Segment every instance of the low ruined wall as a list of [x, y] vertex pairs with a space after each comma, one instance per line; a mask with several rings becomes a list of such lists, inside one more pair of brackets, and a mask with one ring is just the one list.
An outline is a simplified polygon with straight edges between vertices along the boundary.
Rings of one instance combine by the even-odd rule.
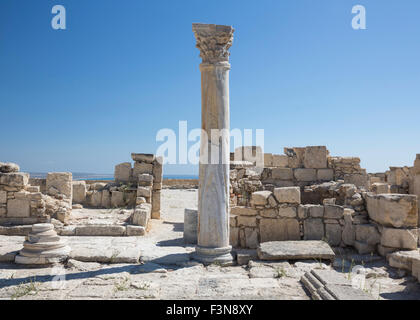
[[[324, 240], [332, 246], [349, 247], [354, 247], [362, 254], [377, 252], [382, 255], [401, 250], [412, 250], [418, 248], [418, 217], [417, 196], [397, 194], [376, 194], [364, 192], [360, 194], [354, 185], [346, 184], [336, 186], [336, 195], [342, 193], [341, 199], [324, 199], [324, 204], [301, 204], [301, 191], [299, 187], [292, 187], [276, 188], [272, 191], [257, 191], [252, 194], [249, 206], [231, 206], [230, 225], [230, 240], [233, 247], [248, 248], [257, 248], [259, 243], [269, 241], [296, 240]], [[334, 204], [339, 200], [340, 205]]]
[[[45, 179], [45, 188], [54, 185], [54, 194], [50, 195], [46, 195], [41, 192], [40, 186], [34, 186], [29, 183], [30, 179], [28, 173], [19, 172], [19, 165], [8, 163], [0, 163], [0, 224], [4, 225], [15, 224], [30, 224], [49, 221], [51, 217], [55, 218], [63, 222], [65, 222], [71, 212], [71, 208], [68, 197], [60, 192], [62, 184], [54, 178], [58, 175], [53, 174], [49, 174], [50, 179]], [[50, 180], [53, 175], [54, 179]]]
[[193, 189], [198, 188], [198, 183], [199, 183], [198, 179], [164, 179], [163, 182], [163, 188], [174, 189]]

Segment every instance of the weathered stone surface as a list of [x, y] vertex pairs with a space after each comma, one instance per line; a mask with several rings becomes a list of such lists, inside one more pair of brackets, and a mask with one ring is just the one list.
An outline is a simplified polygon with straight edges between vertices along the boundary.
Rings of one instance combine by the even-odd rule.
[[305, 220], [304, 221], [303, 225], [304, 229], [304, 240], [322, 240], [325, 236], [324, 224], [322, 219], [316, 218], [309, 218]]
[[151, 217], [151, 205], [147, 203], [143, 203], [145, 204], [137, 205], [135, 209], [132, 216], [132, 223], [135, 225], [146, 227]]
[[152, 195], [152, 187], [144, 187], [138, 186], [137, 191], [137, 197], [141, 197], [150, 198]]
[[73, 203], [79, 204], [83, 204], [85, 202], [86, 198], [86, 182], [84, 181], [74, 181], [72, 182], [73, 194]]
[[375, 226], [371, 224], [362, 224], [358, 225], [355, 225], [356, 235], [356, 240], [359, 241], [366, 243], [370, 245], [375, 245], [381, 242], [381, 236]]
[[305, 150], [303, 162], [305, 168], [316, 168], [318, 169], [323, 168], [327, 168], [327, 150], [325, 146], [309, 146], [305, 148]]
[[235, 206], [230, 208], [231, 212], [231, 214], [237, 215], [254, 216], [258, 213], [256, 209], [247, 207], [239, 206]]
[[317, 180], [320, 181], [330, 181], [334, 180], [334, 170], [332, 169], [318, 169], [317, 172]]
[[297, 216], [297, 212], [296, 207], [287, 205], [280, 205], [278, 209], [278, 216], [284, 218], [296, 218]]
[[146, 234], [146, 230], [145, 227], [141, 226], [126, 225], [126, 232], [127, 236], [143, 236]]
[[90, 201], [89, 205], [93, 207], [100, 207], [102, 202], [102, 191], [100, 191], [94, 190], [91, 195], [90, 200]]
[[307, 182], [316, 181], [317, 179], [317, 173], [316, 169], [307, 169], [299, 168], [294, 170], [294, 175], [296, 180], [299, 181]]
[[116, 237], [120, 236], [124, 236], [126, 232], [126, 230], [125, 226], [117, 225], [84, 225], [80, 226], [76, 226], [75, 233], [76, 236], [112, 236]]
[[303, 161], [305, 150], [305, 148], [299, 147], [296, 147], [292, 148], [284, 148], [284, 152], [288, 157], [288, 167], [293, 168], [302, 168], [303, 166]]
[[240, 229], [237, 227], [231, 227], [230, 230], [230, 240], [229, 242], [231, 246], [235, 248], [238, 247], [239, 247], [240, 243], [239, 242], [239, 233]]
[[277, 167], [279, 168], [273, 168], [271, 172], [272, 172], [272, 178], [278, 180], [292, 180], [293, 178], [293, 169], [287, 168]]
[[413, 195], [397, 194], [381, 194], [377, 195], [370, 193], [366, 195], [368, 215], [371, 219], [382, 225], [398, 228], [409, 227], [416, 227], [418, 223], [418, 211], [417, 196]]
[[417, 248], [418, 238], [418, 229], [399, 229], [389, 228], [383, 227], [381, 235], [380, 242], [382, 246], [400, 249], [409, 249], [413, 250]]
[[273, 241], [296, 240], [300, 240], [300, 235], [299, 224], [297, 219], [262, 219], [259, 226], [261, 242]]
[[247, 227], [240, 230], [240, 236], [241, 246], [245, 247], [246, 248], [255, 249], [257, 248], [259, 244], [258, 239], [258, 232], [256, 228], [249, 228]]
[[155, 161], [153, 163], [153, 170], [152, 172], [154, 177], [155, 183], [161, 183], [163, 178], [163, 157], [159, 156], [160, 157], [156, 157]]
[[160, 219], [161, 201], [161, 191], [159, 190], [155, 191], [153, 191], [152, 196], [152, 216], [151, 214], [152, 219]]
[[332, 246], [336, 246], [340, 245], [342, 237], [342, 229], [340, 225], [338, 224], [326, 224], [325, 227], [325, 237], [327, 242]]
[[420, 258], [420, 253], [418, 249], [417, 250], [407, 251], [399, 251], [391, 253], [387, 255], [387, 259], [390, 266], [395, 268], [407, 270], [411, 272], [412, 270], [412, 263], [414, 259], [416, 259]]
[[133, 174], [134, 178], [137, 179], [138, 175], [143, 174], [148, 174], [152, 175], [153, 173], [153, 164], [149, 163], [142, 163], [136, 162], [134, 163]]
[[30, 200], [28, 199], [9, 199], [7, 203], [7, 217], [29, 217], [30, 215]]
[[338, 205], [326, 204], [324, 207], [324, 218], [331, 219], [342, 219], [343, 217], [344, 212], [344, 208]]
[[112, 206], [111, 203], [111, 193], [110, 191], [105, 189], [106, 190], [102, 190], [101, 205], [101, 207], [106, 208], [110, 208]]
[[0, 173], [8, 173], [19, 172], [20, 168], [19, 165], [18, 165], [14, 163], [6, 163], [0, 162]]
[[131, 163], [129, 162], [124, 162], [126, 163], [122, 163], [115, 166], [114, 174], [114, 178], [117, 183], [127, 183], [130, 179], [132, 171]]
[[264, 153], [264, 167], [272, 167], [273, 165], [273, 155], [270, 153]]
[[270, 191], [258, 191], [253, 193], [252, 194], [251, 199], [251, 203], [254, 205], [266, 205], [269, 197], [273, 193]]
[[273, 241], [261, 243], [257, 251], [258, 255], [261, 260], [294, 260], [317, 259], [334, 260], [335, 254], [329, 245], [323, 241]]
[[298, 187], [285, 187], [283, 188], [275, 188], [273, 193], [275, 197], [279, 203], [285, 203], [300, 204], [301, 202], [301, 195], [300, 188]]
[[380, 256], [385, 257], [389, 254], [394, 252], [398, 250], [399, 249], [393, 248], [385, 247], [378, 243], [377, 250]]
[[183, 236], [184, 238], [184, 242], [188, 244], [195, 244], [197, 243], [198, 221], [198, 211], [194, 209], [185, 209], [184, 212], [184, 232]]
[[7, 202], [7, 192], [5, 191], [0, 191], [0, 204], [6, 204]]
[[[46, 183], [46, 189], [49, 194], [50, 194], [50, 189], [52, 188], [56, 190], [61, 194], [65, 195], [67, 199], [71, 202], [72, 200], [72, 173], [68, 172], [52, 172], [54, 173], [49, 173], [47, 174]], [[57, 195], [52, 193], [51, 193], [53, 195]]]
[[29, 173], [18, 172], [16, 173], [0, 173], [0, 185], [5, 185], [10, 187], [23, 188], [28, 184], [29, 178]]
[[238, 216], [237, 219], [238, 226], [243, 227], [256, 227], [257, 225], [257, 220], [255, 216]]
[[124, 194], [123, 192], [119, 191], [112, 191], [111, 198], [111, 206], [114, 207], [121, 207], [125, 205]]
[[139, 174], [138, 177], [138, 186], [142, 186], [146, 187], [149, 186], [153, 186], [154, 184], [154, 177], [152, 175], [148, 174]]
[[413, 276], [418, 280], [420, 281], [420, 256], [418, 257], [413, 259], [412, 262], [412, 276]]
[[324, 206], [322, 205], [311, 205], [309, 209], [309, 213], [310, 217], [315, 218], [323, 218], [324, 216]]
[[356, 240], [354, 244], [354, 246], [360, 255], [361, 254], [370, 254], [374, 252], [375, 252], [376, 246], [374, 245], [372, 245], [362, 242]]
[[288, 157], [285, 155], [273, 155], [272, 164], [273, 162], [273, 167], [287, 167], [288, 165]]
[[371, 187], [372, 192], [374, 192], [376, 194], [383, 194], [390, 193], [390, 187], [388, 183], [373, 183]]
[[153, 154], [136, 153], [132, 153], [131, 156], [132, 160], [138, 162], [145, 162], [151, 164], [155, 159], [155, 155]]

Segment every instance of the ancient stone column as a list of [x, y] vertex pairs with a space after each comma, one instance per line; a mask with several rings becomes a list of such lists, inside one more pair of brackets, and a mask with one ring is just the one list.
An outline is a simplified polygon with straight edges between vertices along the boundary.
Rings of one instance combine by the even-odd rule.
[[202, 61], [200, 65], [201, 75], [202, 105], [202, 126], [199, 173], [198, 226], [198, 237], [196, 250], [194, 254], [195, 259], [206, 264], [214, 263], [225, 264], [232, 263], [231, 247], [229, 243], [229, 111], [229, 73], [230, 67], [228, 50], [232, 44], [234, 29], [230, 26], [207, 24], [193, 24], [193, 29]]

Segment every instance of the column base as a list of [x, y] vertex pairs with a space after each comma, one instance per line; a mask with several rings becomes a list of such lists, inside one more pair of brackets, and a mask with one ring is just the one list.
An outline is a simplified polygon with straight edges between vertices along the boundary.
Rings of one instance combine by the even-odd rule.
[[231, 246], [220, 248], [213, 248], [203, 247], [196, 245], [196, 251], [192, 254], [192, 258], [204, 264], [204, 265], [217, 264], [223, 266], [230, 266], [234, 264], [234, 260], [231, 251], [232, 247]]

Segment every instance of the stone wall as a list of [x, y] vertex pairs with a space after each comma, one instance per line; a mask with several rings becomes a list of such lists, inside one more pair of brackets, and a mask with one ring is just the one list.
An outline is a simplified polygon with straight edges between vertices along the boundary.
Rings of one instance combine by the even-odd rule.
[[[30, 179], [28, 173], [19, 172], [20, 169], [18, 165], [11, 163], [0, 163], [0, 224], [4, 225], [25, 224], [31, 224], [39, 222], [48, 222], [51, 218], [55, 218], [65, 223], [71, 212], [71, 208], [69, 195], [64, 194], [65, 191], [61, 184], [57, 182], [55, 174], [51, 174], [45, 185], [51, 187], [54, 185], [58, 188], [51, 189], [55, 194], [47, 195], [41, 193], [40, 186], [34, 186], [29, 183]], [[71, 187], [71, 174], [65, 173], [69, 181]]]
[[114, 181], [108, 183], [104, 182], [95, 182], [91, 183], [84, 181], [74, 181], [72, 186], [73, 190], [73, 203], [82, 205], [87, 207], [98, 208], [135, 207], [133, 219], [138, 222], [138, 212], [147, 212], [150, 217], [156, 219], [160, 219], [160, 209], [163, 169], [162, 158], [151, 154], [132, 153], [133, 167], [130, 162], [121, 163], [115, 166]]
[[163, 182], [163, 188], [174, 189], [197, 189], [198, 187], [198, 179], [164, 179]]
[[260, 242], [280, 240], [324, 240], [332, 246], [344, 247], [348, 246], [356, 248], [362, 254], [377, 252], [382, 255], [401, 250], [412, 250], [418, 248], [418, 218], [417, 195], [387, 194], [378, 195], [366, 192], [361, 192], [355, 185], [340, 183], [331, 186], [333, 193], [339, 195], [339, 198], [325, 198], [322, 204], [301, 204], [301, 191], [299, 187], [290, 187], [276, 188], [272, 191], [267, 190], [252, 192], [250, 206], [231, 206], [230, 225], [231, 244], [235, 247], [248, 248], [257, 248]]

